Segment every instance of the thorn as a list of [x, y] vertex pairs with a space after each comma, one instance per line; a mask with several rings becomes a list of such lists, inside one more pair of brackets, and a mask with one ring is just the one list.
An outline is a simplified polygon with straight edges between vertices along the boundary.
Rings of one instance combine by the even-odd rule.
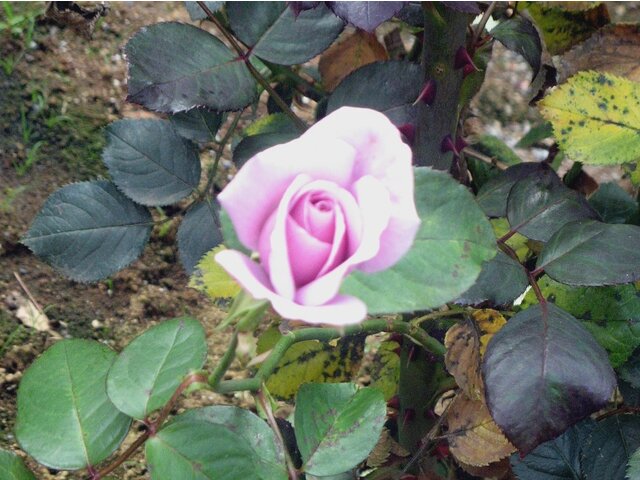
[[413, 107], [420, 102], [422, 102], [427, 105], [431, 105], [435, 99], [436, 91], [436, 83], [434, 79], [429, 79], [425, 84], [422, 90], [412, 105]]
[[415, 410], [410, 408], [409, 408], [404, 411], [402, 425], [403, 427], [408, 423], [412, 422], [414, 420], [415, 416]]
[[463, 67], [463, 78], [465, 78], [469, 75], [478, 71], [473, 65], [468, 64]]
[[441, 144], [441, 149], [442, 153], [453, 152], [454, 156], [459, 157], [462, 150], [468, 145], [465, 140], [461, 137], [457, 137], [455, 143], [452, 139], [451, 135], [447, 135], [443, 140]]
[[454, 69], [459, 69], [463, 68], [468, 65], [470, 65], [474, 71], [480, 71], [474, 63], [469, 53], [465, 47], [461, 46], [457, 51], [455, 56], [454, 65]]
[[393, 397], [387, 402], [387, 406], [390, 408], [397, 409], [395, 410], [399, 409], [400, 405], [400, 400], [398, 396], [397, 395]]
[[461, 136], [457, 137], [455, 143], [455, 147], [458, 152], [462, 152], [463, 149], [468, 146], [468, 144]]
[[399, 126], [398, 128], [400, 132], [404, 137], [409, 145], [413, 145], [414, 144], [416, 128], [414, 124], [408, 123]]

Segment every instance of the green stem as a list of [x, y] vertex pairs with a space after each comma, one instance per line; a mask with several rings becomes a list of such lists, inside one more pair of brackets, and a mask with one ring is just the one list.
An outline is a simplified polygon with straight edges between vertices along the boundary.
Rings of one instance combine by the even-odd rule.
[[309, 91], [320, 97], [324, 96], [328, 93], [324, 89], [315, 84], [310, 82], [304, 78], [297, 72], [291, 68], [275, 64], [265, 61], [262, 62], [276, 75], [281, 75], [286, 78], [293, 81], [300, 90], [302, 94], [307, 95]]
[[269, 94], [285, 114], [289, 116], [299, 130], [303, 132], [307, 129], [306, 125], [291, 109], [275, 90], [271, 87], [269, 83], [257, 70], [250, 62], [250, 55], [247, 54], [234, 37], [215, 16], [203, 1], [197, 1], [200, 8], [204, 11], [208, 18], [218, 29], [229, 42], [238, 55], [243, 60], [249, 71], [254, 78]]
[[208, 379], [209, 385], [215, 390], [218, 386], [224, 375], [229, 368], [235, 357], [238, 344], [238, 331], [234, 329], [229, 346], [211, 374]]
[[310, 340], [316, 340], [326, 342], [345, 336], [359, 334], [372, 334], [384, 332], [393, 332], [405, 335], [431, 353], [440, 357], [444, 356], [446, 350], [443, 345], [418, 326], [399, 320], [391, 321], [380, 319], [366, 320], [360, 324], [346, 326], [342, 329], [328, 328], [307, 328], [288, 332], [280, 338], [258, 370], [253, 378], [222, 381], [213, 388], [217, 393], [227, 393], [235, 391], [258, 391], [263, 383], [269, 378], [288, 349], [295, 343]]
[[458, 307], [452, 307], [448, 310], [444, 311], [439, 311], [431, 312], [420, 317], [418, 317], [410, 321], [411, 325], [418, 326], [426, 321], [433, 320], [440, 318], [452, 316], [458, 316], [462, 314], [466, 311], [464, 308]]

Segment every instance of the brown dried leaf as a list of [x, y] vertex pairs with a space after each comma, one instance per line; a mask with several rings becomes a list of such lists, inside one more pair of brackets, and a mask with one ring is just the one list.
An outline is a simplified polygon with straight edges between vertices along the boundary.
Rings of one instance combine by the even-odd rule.
[[91, 39], [97, 22], [99, 18], [106, 15], [108, 11], [108, 7], [103, 2], [96, 4], [94, 8], [84, 8], [89, 4], [85, 1], [81, 6], [78, 2], [60, 1], [53, 1], [48, 4], [45, 14], [46, 17], [61, 25], [70, 27], [77, 33], [88, 39]]
[[388, 56], [386, 50], [378, 41], [375, 35], [361, 30], [357, 30], [342, 41], [333, 45], [327, 50], [322, 55], [319, 62], [319, 69], [323, 82], [324, 87], [329, 91], [333, 91], [340, 82], [348, 75], [355, 70], [365, 65], [378, 61], [388, 60]]
[[445, 414], [445, 421], [448, 426], [448, 431], [446, 435], [452, 455], [461, 462], [473, 466], [487, 466], [504, 458], [513, 453], [516, 449], [507, 439], [493, 420], [483, 400], [472, 400], [461, 392], [455, 398]]
[[49, 319], [31, 300], [17, 291], [11, 291], [7, 298], [7, 303], [10, 303], [11, 308], [15, 310], [15, 316], [26, 326], [39, 331], [50, 331], [51, 329]]
[[480, 467], [469, 465], [459, 462], [460, 467], [468, 473], [474, 476], [486, 479], [497, 480], [516, 480], [516, 478], [512, 471], [509, 458], [508, 457], [487, 466]]
[[408, 456], [409, 452], [405, 449], [392, 438], [387, 428], [384, 428], [378, 442], [367, 459], [367, 465], [371, 467], [378, 467], [383, 465], [388, 459], [391, 454], [402, 457]]
[[498, 311], [491, 309], [481, 309], [473, 311], [472, 315], [480, 332], [480, 356], [483, 356], [489, 342], [495, 333], [501, 329], [506, 323], [506, 319]]
[[633, 81], [640, 81], [640, 26], [636, 24], [617, 24], [604, 27], [582, 43], [574, 47], [561, 57], [560, 82], [562, 82], [579, 71], [591, 70], [618, 75]]
[[445, 346], [447, 350], [445, 357], [445, 365], [448, 371], [454, 378], [459, 387], [471, 398], [478, 399], [483, 398], [484, 389], [480, 369], [480, 340], [476, 331], [471, 323], [463, 323], [452, 326], [447, 332], [445, 338]]

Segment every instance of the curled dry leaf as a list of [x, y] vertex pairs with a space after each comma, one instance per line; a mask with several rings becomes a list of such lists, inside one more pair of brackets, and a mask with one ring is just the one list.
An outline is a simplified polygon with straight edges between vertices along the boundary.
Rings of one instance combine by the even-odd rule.
[[480, 356], [482, 357], [486, 350], [487, 346], [493, 335], [499, 331], [506, 323], [504, 316], [497, 311], [492, 309], [480, 309], [474, 311], [472, 315], [480, 332]]
[[484, 392], [480, 368], [480, 341], [478, 333], [471, 323], [465, 322], [451, 327], [447, 332], [445, 338], [445, 346], [447, 350], [445, 357], [445, 365], [448, 371], [454, 378], [457, 384], [468, 397], [478, 400], [484, 397], [483, 393]]
[[26, 326], [39, 331], [50, 331], [51, 329], [48, 317], [28, 298], [17, 291], [11, 291], [7, 297], [6, 301], [7, 305], [10, 309], [15, 310], [15, 316]]
[[333, 45], [327, 50], [322, 55], [319, 62], [319, 70], [323, 80], [324, 87], [329, 91], [333, 91], [340, 82], [349, 74], [362, 66], [378, 61], [388, 60], [388, 56], [386, 50], [378, 41], [375, 34], [366, 32], [362, 30], [357, 30], [349, 35], [343, 40]]
[[384, 428], [378, 442], [367, 459], [367, 465], [371, 467], [378, 467], [383, 465], [388, 460], [391, 455], [402, 457], [407, 457], [410, 453], [393, 439], [389, 432], [389, 429]]
[[493, 420], [483, 400], [477, 400], [471, 399], [461, 392], [456, 397], [447, 410], [445, 416], [445, 421], [448, 426], [448, 432], [446, 436], [448, 440], [451, 453], [461, 462], [473, 466], [487, 466], [504, 458], [513, 453], [516, 449], [507, 439]]
[[560, 58], [560, 79], [561, 83], [579, 71], [590, 70], [614, 74], [636, 82], [640, 81], [640, 26], [636, 24], [617, 24], [604, 27], [582, 43], [576, 46]]

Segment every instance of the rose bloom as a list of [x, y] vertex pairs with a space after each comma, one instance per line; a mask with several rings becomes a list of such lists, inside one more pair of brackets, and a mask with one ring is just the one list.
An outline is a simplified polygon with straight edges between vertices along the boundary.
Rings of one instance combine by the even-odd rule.
[[223, 250], [214, 258], [244, 289], [257, 299], [267, 299], [283, 318], [313, 323], [343, 325], [361, 322], [366, 317], [366, 306], [359, 298], [339, 294], [340, 283], [351, 271], [375, 272], [389, 268], [401, 259], [411, 246], [420, 223], [414, 203], [414, 184], [410, 149], [402, 140], [398, 129], [381, 113], [370, 109], [343, 107], [322, 119], [296, 140], [264, 150], [248, 160], [217, 199], [229, 215], [241, 242], [249, 249], [259, 253], [259, 264], [239, 251]]

